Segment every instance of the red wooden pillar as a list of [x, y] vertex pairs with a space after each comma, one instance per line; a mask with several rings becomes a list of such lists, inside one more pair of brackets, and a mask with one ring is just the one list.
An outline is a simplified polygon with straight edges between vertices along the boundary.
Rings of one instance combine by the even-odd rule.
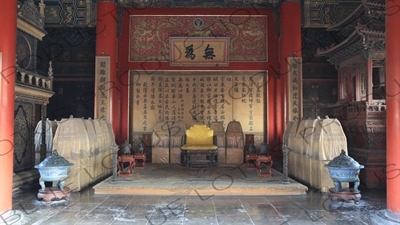
[[277, 110], [276, 114], [277, 122], [277, 134], [279, 138], [282, 138], [284, 130], [286, 126], [288, 118], [287, 107], [288, 106], [287, 97], [288, 90], [287, 89], [287, 81], [288, 69], [287, 58], [295, 55], [299, 57], [301, 56], [301, 7], [300, 2], [283, 2], [280, 7], [280, 54], [279, 58], [280, 60], [280, 71], [278, 79], [277, 88], [276, 86], [277, 94]]
[[106, 56], [110, 56], [110, 112], [111, 116], [110, 120], [115, 136], [118, 136], [119, 113], [119, 101], [118, 96], [119, 86], [118, 80], [116, 76], [117, 60], [117, 4], [112, 0], [99, 0], [97, 4], [96, 34], [96, 56], [102, 56], [103, 54]]
[[400, 36], [400, 27], [399, 23], [400, 19], [400, 0], [393, 0], [391, 1], [386, 1], [386, 84], [387, 96], [386, 94], [387, 108], [386, 114], [387, 120], [386, 124], [387, 140], [387, 166], [386, 170], [387, 182], [387, 212], [390, 217], [400, 220], [400, 196], [398, 192], [400, 185], [400, 177], [398, 172], [400, 165], [400, 143], [398, 139], [400, 135], [400, 64], [400, 46], [398, 39]]
[[[130, 88], [133, 88], [133, 85], [130, 83], [134, 83], [134, 81], [130, 80], [129, 65], [126, 61], [118, 63], [118, 72], [117, 74], [119, 83], [121, 88], [120, 99], [120, 123], [119, 127], [120, 127], [118, 139], [118, 143], [122, 143], [126, 140], [129, 140], [129, 112], [130, 114], [129, 97], [130, 93], [129, 92]], [[122, 35], [118, 39], [118, 43], [129, 43], [129, 35], [125, 35], [130, 33], [129, 25], [130, 11], [129, 9], [123, 9], [123, 15], [121, 29]], [[118, 45], [118, 57], [121, 59], [128, 59], [129, 57], [129, 47]]]
[[14, 90], [15, 86], [15, 69], [16, 47], [17, 15], [17, 1], [14, 0], [1, 1], [0, 14], [0, 24], [2, 35], [0, 35], [0, 52], [2, 52], [0, 86], [0, 106], [1, 110], [0, 117], [0, 122], [1, 126], [0, 131], [0, 193], [0, 214], [4, 213], [12, 208], [12, 191], [13, 175], [14, 135], [14, 104], [15, 94]]

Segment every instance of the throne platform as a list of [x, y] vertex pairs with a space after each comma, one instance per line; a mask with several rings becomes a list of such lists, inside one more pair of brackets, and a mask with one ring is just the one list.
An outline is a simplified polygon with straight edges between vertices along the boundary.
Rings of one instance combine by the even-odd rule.
[[170, 195], [183, 196], [198, 196], [202, 198], [206, 198], [212, 196], [246, 196], [301, 195], [306, 194], [307, 187], [291, 179], [286, 184], [281, 173], [272, 169], [272, 177], [260, 177], [255, 170], [246, 170], [246, 163], [240, 164], [218, 164], [218, 166], [207, 168], [187, 168], [179, 164], [149, 163], [145, 169], [133, 169], [133, 176], [129, 177], [118, 177], [114, 180], [110, 177], [93, 187], [95, 194], [100, 194], [115, 195], [119, 194], [130, 195], [159, 195], [166, 196]]

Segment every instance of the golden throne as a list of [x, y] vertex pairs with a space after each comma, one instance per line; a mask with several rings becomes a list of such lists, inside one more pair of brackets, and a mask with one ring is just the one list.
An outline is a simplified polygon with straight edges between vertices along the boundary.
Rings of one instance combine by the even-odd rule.
[[181, 165], [184, 165], [188, 167], [195, 166], [216, 166], [218, 163], [218, 156], [217, 147], [214, 143], [214, 131], [205, 125], [201, 124], [195, 124], [189, 128], [186, 132], [185, 139], [185, 144], [181, 148]]

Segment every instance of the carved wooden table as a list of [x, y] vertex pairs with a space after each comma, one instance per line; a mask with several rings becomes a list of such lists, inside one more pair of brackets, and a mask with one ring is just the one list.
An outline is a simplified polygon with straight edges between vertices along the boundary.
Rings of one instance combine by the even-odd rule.
[[[142, 169], [145, 167], [146, 163], [146, 154], [144, 153], [136, 153], [135, 155], [134, 153], [135, 167], [135, 168]], [[139, 159], [140, 160], [142, 161], [141, 166], [138, 166]]]
[[[257, 154], [246, 154], [246, 159], [245, 157], [246, 164], [246, 168], [249, 169], [257, 169], [256, 165], [255, 167], [255, 162], [258, 156]], [[254, 166], [250, 166], [250, 163], [254, 164]]]
[[[133, 155], [121, 155], [119, 156], [118, 157], [118, 176], [132, 176], [133, 174], [132, 169], [133, 171], [133, 167], [135, 167], [135, 159]], [[124, 170], [125, 169], [123, 163], [125, 163], [125, 162], [129, 163], [128, 169], [128, 173], [125, 173]]]
[[[257, 172], [259, 176], [264, 177], [270, 177], [272, 176], [272, 172], [271, 169], [273, 164], [273, 160], [272, 160], [271, 156], [258, 156], [255, 163], [257, 168]], [[267, 172], [262, 172], [261, 162], [267, 164], [267, 168], [266, 166]]]

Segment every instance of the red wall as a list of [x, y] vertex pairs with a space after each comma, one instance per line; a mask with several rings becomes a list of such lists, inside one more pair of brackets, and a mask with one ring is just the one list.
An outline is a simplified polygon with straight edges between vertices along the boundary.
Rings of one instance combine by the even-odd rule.
[[[268, 106], [268, 117], [265, 121], [265, 134], [268, 135], [264, 140], [270, 142], [274, 142], [276, 135], [275, 129], [276, 125], [275, 116], [275, 110], [276, 102], [275, 94], [276, 78], [277, 76], [275, 71], [279, 71], [279, 63], [278, 50], [279, 42], [275, 35], [275, 22], [273, 18], [273, 11], [270, 9], [141, 9], [125, 9], [123, 14], [122, 27], [122, 35], [118, 40], [118, 66], [117, 77], [121, 92], [121, 109], [119, 137], [117, 137], [117, 143], [121, 143], [129, 138], [127, 132], [129, 128], [128, 111], [128, 81], [129, 70], [145, 70], [149, 71], [164, 70], [254, 70], [268, 70], [269, 76], [266, 80], [268, 81], [267, 96], [263, 99], [268, 99], [264, 106]], [[268, 38], [268, 62], [230, 62], [229, 66], [221, 67], [190, 66], [182, 67], [171, 67], [169, 62], [129, 62], [129, 15], [219, 15], [246, 15], [250, 16], [261, 15], [267, 15]]]

